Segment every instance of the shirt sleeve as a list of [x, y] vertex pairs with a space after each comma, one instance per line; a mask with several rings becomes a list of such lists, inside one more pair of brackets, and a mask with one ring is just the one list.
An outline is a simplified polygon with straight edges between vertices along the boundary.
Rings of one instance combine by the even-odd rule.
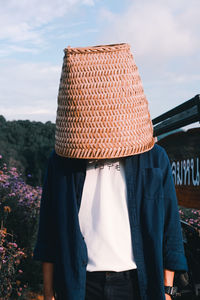
[[181, 227], [179, 211], [174, 182], [171, 169], [171, 165], [166, 152], [163, 147], [163, 154], [161, 162], [163, 170], [163, 177], [164, 199], [164, 228], [163, 251], [163, 262], [164, 268], [176, 271], [181, 271], [183, 272], [188, 271], [188, 267], [187, 262], [185, 255]]
[[45, 174], [40, 203], [39, 224], [36, 243], [33, 252], [33, 260], [37, 260], [45, 262], [55, 262], [55, 231], [54, 224], [53, 219], [54, 221], [53, 206], [53, 171], [52, 152], [48, 160], [48, 164], [47, 165]]

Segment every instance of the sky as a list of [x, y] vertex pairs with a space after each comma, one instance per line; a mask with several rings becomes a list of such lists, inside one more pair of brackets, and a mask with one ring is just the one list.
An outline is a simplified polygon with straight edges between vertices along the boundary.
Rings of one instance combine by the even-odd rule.
[[0, 0], [1, 7], [0, 12], [0, 114], [8, 120], [26, 120], [46, 122], [50, 121], [55, 123], [56, 118], [57, 98], [64, 53], [63, 50], [69, 45], [73, 47], [79, 47], [126, 42], [130, 44], [133, 55], [141, 77], [145, 94], [148, 100], [151, 119], [182, 103], [200, 93], [200, 20], [199, 16], [200, 6], [200, 0], [81, 0]]

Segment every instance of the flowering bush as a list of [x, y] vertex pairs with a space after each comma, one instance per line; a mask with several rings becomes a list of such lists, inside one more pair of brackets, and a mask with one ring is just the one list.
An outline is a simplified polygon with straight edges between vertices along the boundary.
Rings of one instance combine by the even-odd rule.
[[27, 286], [26, 285], [22, 285], [18, 275], [24, 272], [18, 267], [22, 258], [27, 256], [18, 246], [15, 242], [10, 242], [13, 238], [12, 234], [7, 233], [6, 228], [1, 227], [0, 231], [0, 286], [0, 294], [2, 298], [0, 298], [5, 300], [10, 299], [12, 295], [19, 300]]
[[36, 273], [40, 273], [39, 266], [32, 261], [32, 253], [37, 231], [39, 210], [41, 193], [41, 187], [33, 187], [25, 183], [22, 179], [21, 174], [18, 174], [16, 168], [7, 169], [6, 165], [2, 160], [2, 156], [0, 156], [0, 220], [1, 224], [0, 237], [0, 299], [28, 299], [24, 296], [27, 288], [39, 283], [40, 276], [32, 276]]
[[200, 210], [188, 208], [183, 207], [179, 207], [179, 211], [180, 217], [181, 219], [187, 222], [191, 225], [197, 230], [200, 232]]

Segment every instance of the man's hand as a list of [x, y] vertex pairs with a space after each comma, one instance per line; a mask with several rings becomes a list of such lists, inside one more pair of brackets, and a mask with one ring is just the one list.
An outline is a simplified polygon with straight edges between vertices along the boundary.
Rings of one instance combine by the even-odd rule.
[[[170, 270], [164, 269], [164, 282], [165, 286], [173, 286], [174, 275], [174, 271]], [[171, 296], [165, 293], [165, 300], [172, 300]]]
[[165, 300], [172, 300], [171, 296], [165, 293]]
[[43, 275], [43, 283], [44, 300], [55, 300], [53, 288], [53, 276], [54, 264], [49, 262], [44, 262], [42, 263]]

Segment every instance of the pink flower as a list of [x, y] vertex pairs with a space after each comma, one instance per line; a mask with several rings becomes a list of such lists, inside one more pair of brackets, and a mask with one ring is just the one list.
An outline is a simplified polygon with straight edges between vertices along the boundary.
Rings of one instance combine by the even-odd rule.
[[20, 268], [18, 271], [19, 273], [23, 273], [23, 272]]
[[16, 171], [17, 170], [16, 167], [12, 167], [11, 169], [12, 171]]
[[8, 244], [13, 246], [16, 247], [17, 247], [17, 244], [15, 243], [9, 242]]

